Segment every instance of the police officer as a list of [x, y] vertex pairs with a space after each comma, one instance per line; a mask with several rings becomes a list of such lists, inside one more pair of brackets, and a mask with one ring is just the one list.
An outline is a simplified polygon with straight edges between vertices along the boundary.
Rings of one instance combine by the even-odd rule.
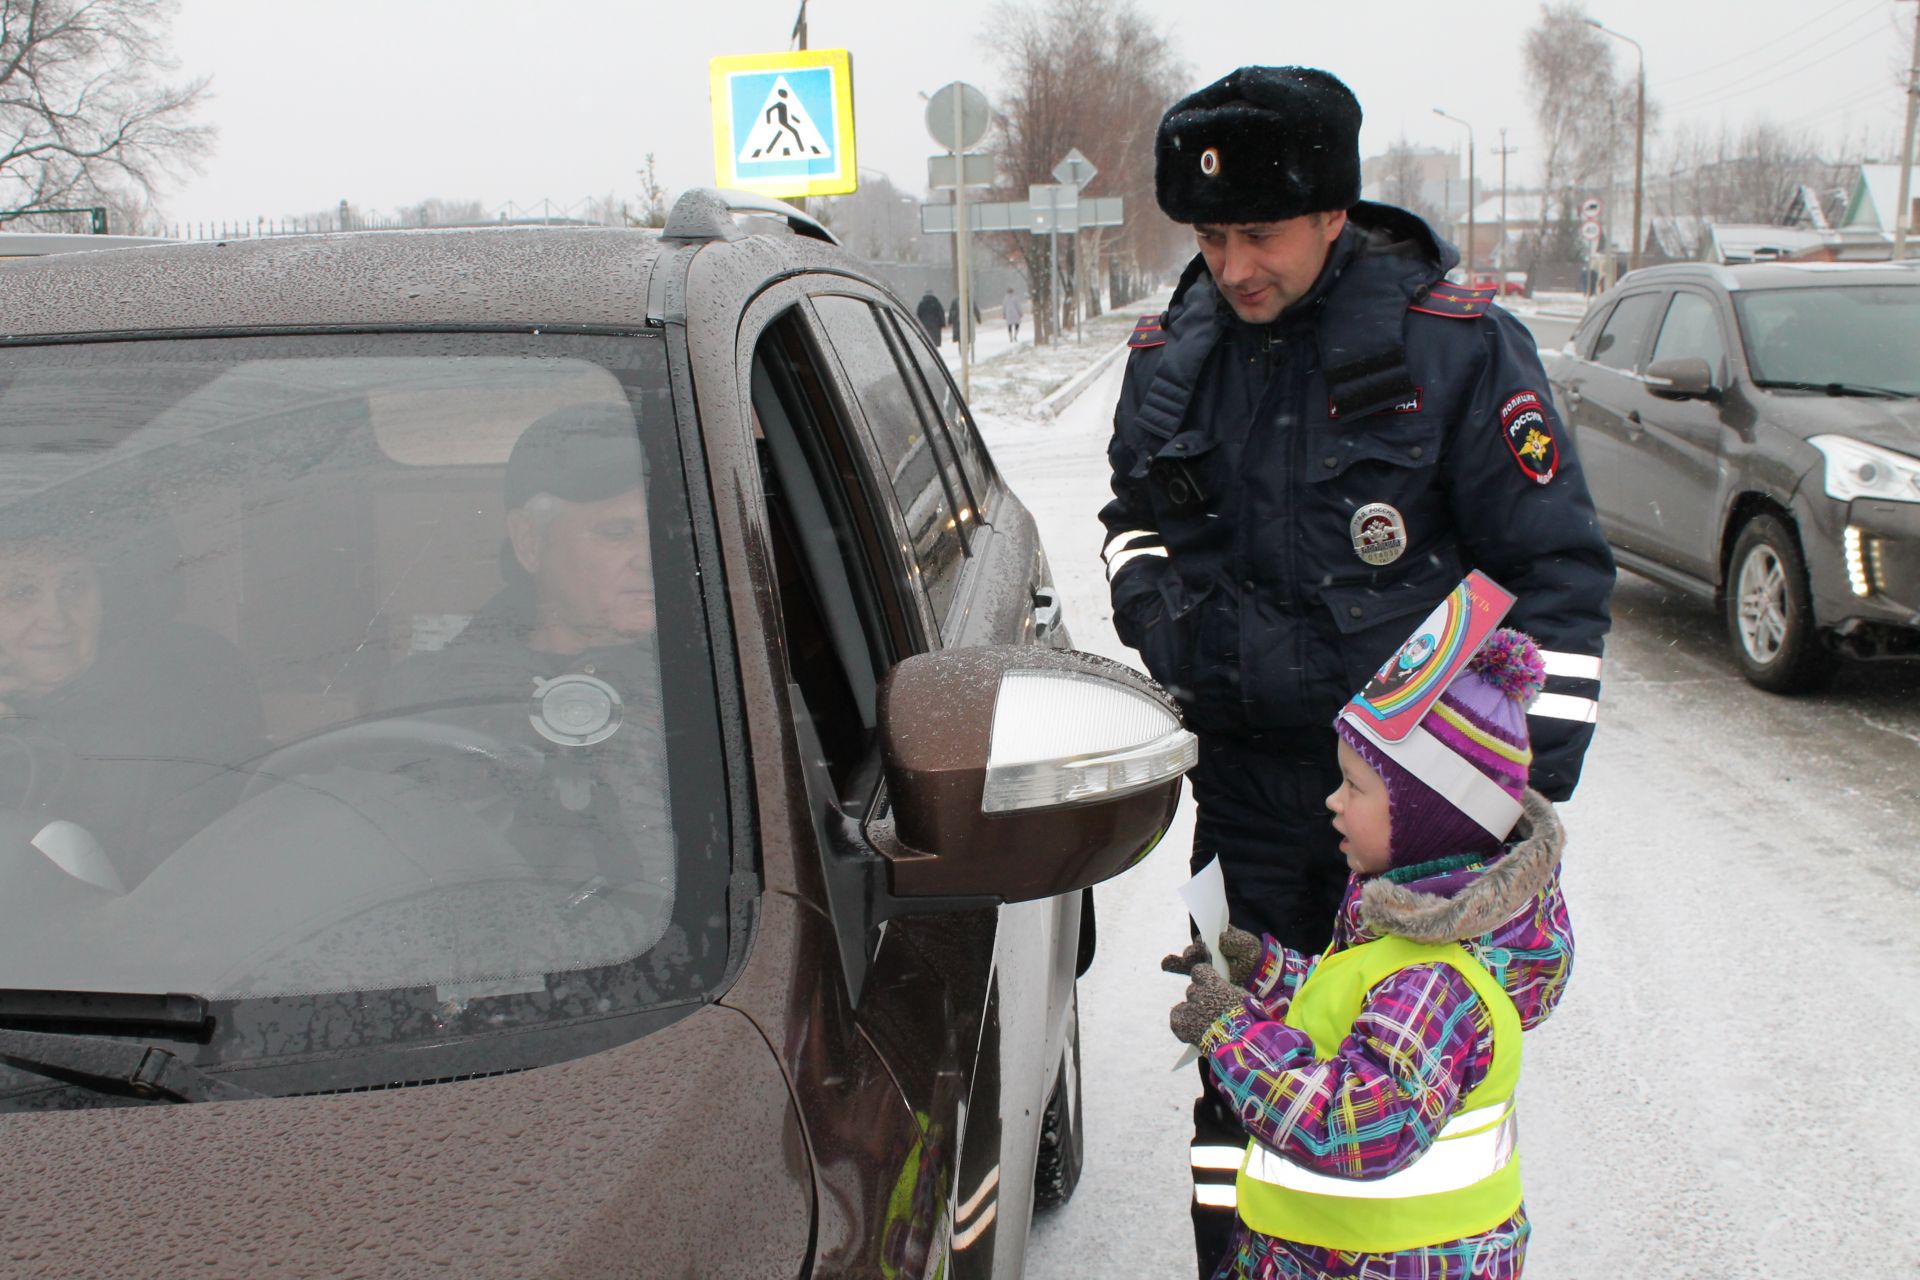
[[[1336, 76], [1311, 68], [1244, 67], [1173, 105], [1156, 136], [1156, 198], [1170, 218], [1193, 226], [1200, 251], [1183, 273], [1167, 311], [1137, 326], [1109, 450], [1114, 498], [1102, 511], [1116, 631], [1180, 703], [1202, 746], [1191, 784], [1198, 807], [1192, 865], [1221, 859], [1233, 923], [1312, 954], [1326, 944], [1347, 873], [1322, 801], [1338, 784], [1332, 718], [1468, 569], [1480, 568], [1519, 597], [1506, 622], [1540, 641], [1550, 678], [1530, 717], [1533, 786], [1556, 801], [1571, 794], [1594, 723], [1613, 566], [1567, 433], [1555, 414], [1532, 336], [1482, 291], [1445, 282], [1459, 255], [1413, 213], [1360, 199], [1359, 104]], [[1246, 1142], [1225, 1105], [1206, 1087], [1195, 1109], [1193, 1213], [1201, 1276], [1211, 1275], [1232, 1224], [1234, 1174]]]

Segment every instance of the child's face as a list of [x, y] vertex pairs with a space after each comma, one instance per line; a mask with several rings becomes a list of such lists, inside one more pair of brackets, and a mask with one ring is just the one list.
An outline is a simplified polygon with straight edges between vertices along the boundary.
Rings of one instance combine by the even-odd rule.
[[1387, 870], [1390, 864], [1390, 827], [1388, 797], [1385, 784], [1375, 770], [1341, 738], [1337, 744], [1338, 760], [1344, 782], [1324, 802], [1333, 815], [1332, 825], [1342, 837], [1339, 847], [1353, 873], [1363, 875], [1377, 875]]

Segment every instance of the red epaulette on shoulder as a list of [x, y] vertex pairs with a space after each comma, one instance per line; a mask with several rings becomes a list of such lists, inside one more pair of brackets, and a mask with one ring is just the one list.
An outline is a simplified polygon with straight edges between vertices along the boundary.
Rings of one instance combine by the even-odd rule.
[[1163, 327], [1164, 313], [1157, 313], [1140, 317], [1126, 344], [1131, 348], [1136, 349], [1152, 347], [1165, 344], [1166, 339]]
[[1494, 298], [1496, 291], [1494, 286], [1466, 287], [1442, 282], [1434, 286], [1425, 295], [1416, 297], [1410, 306], [1413, 311], [1455, 318], [1473, 318], [1484, 314]]

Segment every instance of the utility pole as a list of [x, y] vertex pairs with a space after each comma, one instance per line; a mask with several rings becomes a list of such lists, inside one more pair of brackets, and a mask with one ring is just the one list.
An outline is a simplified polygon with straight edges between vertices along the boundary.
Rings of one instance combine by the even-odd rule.
[[1632, 45], [1636, 49], [1637, 63], [1636, 129], [1635, 142], [1635, 178], [1633, 216], [1634, 226], [1630, 243], [1629, 270], [1637, 269], [1640, 263], [1643, 183], [1643, 163], [1645, 132], [1645, 77], [1644, 50], [1639, 42], [1588, 17], [1584, 19], [1587, 25]]
[[[801, 0], [795, 24], [790, 35], [790, 42], [796, 50], [804, 50], [808, 49], [807, 10], [808, 0]], [[804, 195], [790, 199], [793, 205], [804, 212], [808, 206], [808, 200]]]
[[1916, 7], [1915, 32], [1907, 92], [1908, 99], [1901, 156], [1901, 166], [1895, 222], [1895, 236], [1892, 256], [1895, 261], [1906, 259], [1906, 246], [1912, 220], [1911, 182], [1916, 125], [1916, 115], [1920, 113], [1920, 7]]
[[[1501, 274], [1499, 284], [1502, 297], [1505, 290], [1505, 272], [1507, 268], [1508, 219], [1507, 208], [1507, 157], [1519, 149], [1506, 145], [1507, 128], [1499, 129], [1501, 144], [1496, 151], [1501, 160], [1500, 195], [1500, 226], [1498, 246], [1498, 269]], [[1544, 214], [1544, 196], [1542, 197], [1542, 209]]]

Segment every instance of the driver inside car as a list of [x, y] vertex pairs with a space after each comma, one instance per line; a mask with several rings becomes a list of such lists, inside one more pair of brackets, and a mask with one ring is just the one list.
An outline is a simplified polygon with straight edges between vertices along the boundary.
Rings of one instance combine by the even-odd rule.
[[[644, 454], [631, 410], [608, 404], [582, 404], [548, 414], [527, 427], [510, 454], [503, 487], [507, 537], [500, 558], [505, 585], [443, 649], [409, 656], [389, 674], [378, 692], [381, 709], [459, 721], [496, 739], [535, 746], [544, 758], [542, 767], [477, 779], [469, 769], [466, 785], [504, 789], [512, 804], [506, 835], [527, 861], [543, 874], [592, 886], [587, 893], [645, 887], [670, 891], [673, 861], [661, 712], [659, 663]], [[462, 766], [441, 760], [434, 783], [460, 785], [445, 775]]]
[[34, 844], [57, 858], [83, 847], [90, 860], [104, 855], [123, 889], [137, 885], [168, 855], [236, 802], [242, 779], [235, 767], [259, 752], [264, 738], [260, 705], [239, 654], [229, 642], [208, 630], [171, 620], [163, 605], [173, 587], [177, 543], [156, 517], [122, 505], [111, 519], [90, 518], [85, 534], [57, 527], [23, 528], [20, 511], [1, 519], [0, 558], [0, 804], [25, 821]]

